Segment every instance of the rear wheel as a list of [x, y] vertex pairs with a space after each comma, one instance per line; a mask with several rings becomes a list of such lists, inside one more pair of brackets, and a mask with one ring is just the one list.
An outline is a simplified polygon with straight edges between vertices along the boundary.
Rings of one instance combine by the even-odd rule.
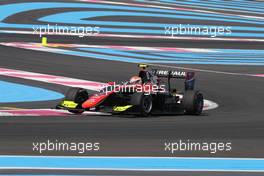
[[84, 112], [84, 109], [82, 107], [82, 103], [88, 99], [89, 97], [88, 93], [85, 89], [81, 88], [77, 88], [73, 87], [74, 88], [70, 88], [67, 92], [65, 98], [65, 100], [70, 101], [72, 101], [78, 104], [79, 105], [75, 108], [77, 109], [69, 109], [68, 111], [75, 114], [80, 114]]
[[203, 109], [204, 100], [203, 97], [202, 93], [198, 92], [200, 91], [187, 90], [184, 95], [183, 98], [182, 102], [183, 106], [184, 109], [186, 114], [191, 115], [200, 115], [202, 113]]

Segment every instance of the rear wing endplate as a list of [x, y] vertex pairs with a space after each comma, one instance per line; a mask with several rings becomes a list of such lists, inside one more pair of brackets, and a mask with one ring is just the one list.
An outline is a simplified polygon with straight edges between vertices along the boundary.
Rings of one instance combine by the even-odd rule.
[[169, 90], [170, 88], [170, 79], [172, 78], [185, 79], [185, 90], [193, 90], [194, 88], [195, 80], [194, 75], [195, 77], [195, 73], [193, 72], [189, 72], [174, 70], [165, 70], [153, 69], [153, 74], [157, 76], [157, 77], [164, 78], [168, 78], [169, 86]]

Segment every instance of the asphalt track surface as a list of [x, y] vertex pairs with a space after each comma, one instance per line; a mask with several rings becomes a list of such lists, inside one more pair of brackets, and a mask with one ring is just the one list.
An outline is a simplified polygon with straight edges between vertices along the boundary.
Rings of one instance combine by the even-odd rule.
[[[264, 157], [264, 125], [263, 105], [264, 95], [263, 90], [264, 78], [241, 75], [235, 75], [197, 71], [197, 86], [204, 94], [206, 99], [212, 100], [218, 103], [219, 107], [213, 110], [207, 111], [201, 116], [197, 117], [189, 116], [163, 116], [144, 118], [139, 118], [112, 116], [78, 116], [74, 115], [65, 117], [0, 117], [0, 154], [11, 155], [17, 154], [22, 155], [39, 155], [32, 150], [32, 141], [60, 140], [65, 141], [98, 141], [102, 145], [100, 152], [90, 152], [83, 155], [96, 156], [195, 156], [230, 157]], [[76, 56], [71, 56], [0, 46], [0, 67], [69, 77], [104, 82], [125, 80], [137, 72], [136, 64], [123, 62], [89, 59]], [[125, 45], [186, 47], [219, 48], [235, 48], [264, 49], [263, 43], [243, 42], [218, 42], [206, 41], [202, 42], [182, 41], [171, 42], [128, 39], [129, 40], [109, 38], [97, 39], [91, 38], [87, 39], [72, 39], [68, 37], [54, 36], [48, 41], [64, 43], [80, 43], [102, 45], [108, 44]], [[164, 141], [176, 141], [180, 139], [184, 140], [188, 139], [207, 142], [224, 141], [232, 142], [232, 151], [213, 154], [206, 152], [177, 152], [173, 154], [164, 151]], [[192, 65], [165, 64], [172, 68], [176, 66], [207, 70], [237, 73], [264, 74], [263, 66]], [[68, 88], [63, 86], [1, 76], [1, 80], [42, 87], [64, 93]], [[25, 108], [52, 108], [58, 101], [51, 101], [47, 102], [1, 104], [2, 107]], [[13, 41], [20, 42], [35, 42], [41, 40], [37, 37], [32, 35], [8, 35], [0, 34], [0, 42], [9, 42]], [[158, 175], [162, 173], [122, 172], [107, 172], [108, 175], [122, 174], [141, 175]], [[47, 152], [41, 155], [80, 155], [73, 152]], [[84, 172], [78, 174], [105, 174], [105, 172]], [[196, 175], [196, 173], [177, 172], [178, 175]], [[198, 174], [221, 175], [226, 173], [205, 173]], [[76, 174], [76, 172], [67, 171], [68, 174]], [[175, 175], [175, 173], [165, 173], [169, 175]], [[60, 171], [53, 171], [54, 175]], [[15, 171], [20, 174], [24, 171]], [[43, 173], [47, 171], [38, 171]]]

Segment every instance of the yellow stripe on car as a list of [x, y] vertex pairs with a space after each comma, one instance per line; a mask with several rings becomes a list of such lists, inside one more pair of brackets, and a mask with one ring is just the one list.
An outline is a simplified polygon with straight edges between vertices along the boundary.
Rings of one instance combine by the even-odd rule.
[[78, 104], [73, 101], [63, 101], [61, 105], [68, 108], [76, 108]]
[[127, 105], [125, 106], [115, 106], [113, 109], [113, 110], [118, 112], [122, 112], [128, 109], [134, 105]]

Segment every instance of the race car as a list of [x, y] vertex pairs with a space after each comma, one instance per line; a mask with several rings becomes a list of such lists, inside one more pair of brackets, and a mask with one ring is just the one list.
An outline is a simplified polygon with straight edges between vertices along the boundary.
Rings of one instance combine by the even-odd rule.
[[[139, 64], [140, 70], [138, 75], [134, 76], [128, 81], [117, 84], [114, 82], [108, 82], [99, 92], [89, 95], [88, 91], [82, 88], [74, 87], [69, 89], [66, 94], [64, 99], [55, 108], [68, 110], [70, 112], [76, 114], [80, 114], [86, 111], [92, 111], [109, 113], [113, 114], [130, 114], [145, 117], [151, 115], [171, 115], [176, 114], [199, 115], [202, 113], [204, 101], [203, 95], [200, 91], [194, 90], [195, 84], [195, 72], [187, 72], [176, 70], [164, 70], [154, 69], [148, 70], [146, 64]], [[182, 91], [175, 88], [171, 89], [171, 79], [184, 79], [184, 90]], [[166, 78], [166, 83], [164, 84], [164, 78]]]

